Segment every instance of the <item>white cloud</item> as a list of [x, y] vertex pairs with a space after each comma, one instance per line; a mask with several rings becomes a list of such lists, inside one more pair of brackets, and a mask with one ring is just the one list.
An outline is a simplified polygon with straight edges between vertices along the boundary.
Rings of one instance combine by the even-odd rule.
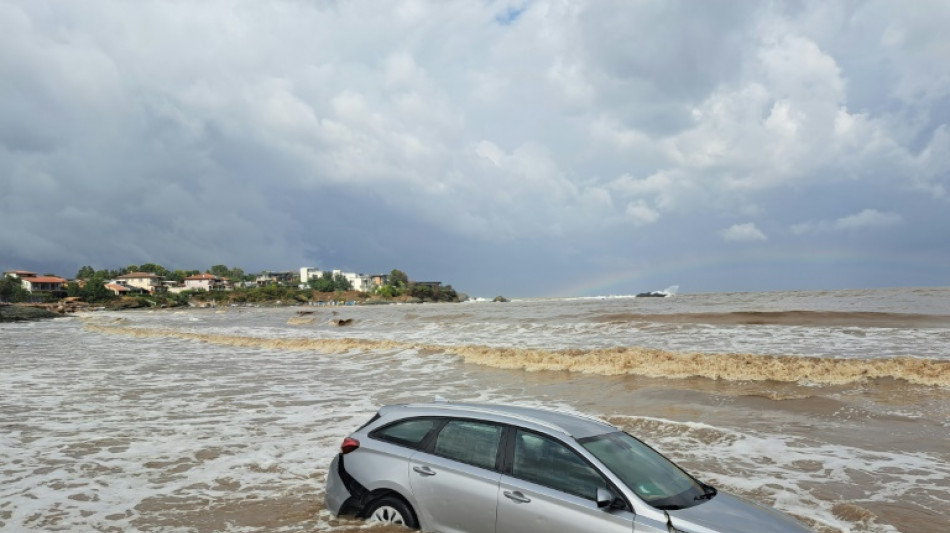
[[899, 214], [890, 212], [882, 212], [872, 209], [865, 209], [858, 213], [835, 220], [834, 227], [840, 230], [856, 230], [872, 228], [880, 228], [898, 225], [902, 222], [902, 218]]
[[638, 201], [627, 204], [626, 213], [627, 217], [631, 219], [637, 226], [655, 223], [660, 217], [660, 213], [642, 201]]
[[754, 223], [746, 223], [744, 224], [737, 224], [725, 229], [720, 232], [721, 237], [726, 241], [741, 242], [759, 242], [768, 240], [767, 236], [758, 229]]
[[[517, 17], [497, 2], [300, 2], [289, 0], [237, 3], [221, 0], [193, 3], [99, 0], [47, 4], [22, 0], [0, 4], [0, 242], [57, 241], [65, 262], [87, 235], [104, 235], [95, 248], [117, 256], [151, 242], [153, 259], [231, 247], [231, 234], [239, 234], [241, 252], [251, 259], [297, 260], [303, 239], [319, 250], [352, 248], [344, 229], [319, 239], [312, 237], [318, 214], [332, 211], [345, 196], [363, 207], [332, 219], [339, 228], [411, 226], [422, 244], [435, 234], [490, 250], [499, 243], [544, 242], [553, 251], [587, 240], [596, 255], [617, 255], [610, 237], [633, 227], [644, 243], [665, 241], [671, 228], [696, 227], [714, 220], [755, 220], [722, 230], [723, 240], [781, 244], [786, 234], [761, 232], [798, 219], [790, 234], [842, 239], [842, 230], [888, 227], [914, 232], [899, 214], [931, 209], [932, 227], [947, 227], [950, 195], [950, 49], [941, 29], [950, 25], [947, 3], [930, 2], [909, 11], [883, 2], [803, 4], [792, 11], [782, 4], [638, 2], [595, 0], [517, 2]], [[4, 248], [4, 258], [33, 257], [25, 246]], [[227, 221], [227, 232], [206, 221]]]
[[815, 220], [803, 222], [790, 226], [790, 231], [797, 235], [828, 233], [835, 231], [846, 231], [890, 227], [896, 226], [903, 223], [903, 218], [900, 214], [893, 212], [884, 212], [867, 208], [857, 213], [832, 220]]

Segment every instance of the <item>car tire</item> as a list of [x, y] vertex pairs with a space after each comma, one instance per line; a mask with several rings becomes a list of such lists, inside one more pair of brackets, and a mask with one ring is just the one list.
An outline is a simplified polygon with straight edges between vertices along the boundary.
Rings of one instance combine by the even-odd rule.
[[414, 514], [410, 506], [401, 499], [393, 496], [385, 496], [374, 501], [369, 507], [366, 516], [368, 521], [403, 525], [412, 529], [417, 529], [419, 527]]

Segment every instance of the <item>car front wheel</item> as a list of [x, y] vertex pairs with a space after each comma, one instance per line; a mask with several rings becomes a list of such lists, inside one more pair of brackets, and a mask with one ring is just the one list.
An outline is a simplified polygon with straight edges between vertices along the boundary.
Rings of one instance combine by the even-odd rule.
[[418, 525], [410, 507], [400, 499], [392, 496], [386, 496], [373, 502], [368, 511], [367, 516], [369, 521], [403, 525], [409, 528], [417, 529]]

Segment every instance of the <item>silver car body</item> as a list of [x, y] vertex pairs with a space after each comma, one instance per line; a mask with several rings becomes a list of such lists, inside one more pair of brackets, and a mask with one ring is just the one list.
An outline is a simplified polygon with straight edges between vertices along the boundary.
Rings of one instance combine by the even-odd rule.
[[[410, 505], [422, 530], [444, 533], [572, 533], [588, 531], [602, 533], [750, 533], [801, 533], [810, 531], [786, 515], [703, 485], [714, 491], [696, 499], [709, 498], [682, 509], [661, 509], [651, 505], [581, 444], [581, 440], [619, 432], [617, 428], [596, 419], [560, 412], [506, 405], [438, 403], [382, 407], [376, 417], [349, 437], [360, 442], [358, 449], [334, 458], [327, 478], [326, 507], [335, 514], [354, 513], [361, 516], [374, 499], [393, 493]], [[614, 500], [610, 505], [515, 476], [504, 449], [499, 451], [497, 465], [473, 465], [444, 457], [430, 449], [420, 450], [371, 437], [371, 433], [408, 419], [429, 419], [448, 420], [459, 425], [487, 422], [522, 436], [528, 434], [564, 444], [602, 475]], [[552, 476], [568, 476], [569, 464], [555, 468]], [[471, 438], [462, 445], [474, 449], [484, 444]]]

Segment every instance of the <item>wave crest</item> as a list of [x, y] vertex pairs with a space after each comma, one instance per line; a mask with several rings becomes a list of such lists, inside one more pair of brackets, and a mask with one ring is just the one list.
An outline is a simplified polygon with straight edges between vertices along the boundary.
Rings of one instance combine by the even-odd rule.
[[446, 354], [460, 356], [465, 362], [504, 369], [565, 371], [605, 375], [636, 375], [654, 378], [679, 379], [697, 377], [729, 381], [770, 381], [827, 385], [838, 385], [878, 379], [900, 379], [916, 385], [950, 386], [950, 361], [907, 357], [872, 359], [840, 359], [798, 356], [780, 356], [736, 353], [728, 354], [680, 353], [641, 347], [624, 347], [584, 350], [580, 349], [558, 350], [477, 345], [443, 346], [387, 340], [300, 338], [271, 338], [188, 332], [170, 329], [141, 328], [112, 325], [85, 324], [87, 330], [140, 337], [171, 337], [223, 345], [281, 350], [296, 350], [335, 354], [357, 351], [365, 352], [403, 350], [414, 350], [424, 355]]
[[618, 313], [605, 314], [593, 317], [592, 322], [609, 323], [629, 323], [644, 322], [682, 324], [739, 325], [771, 325], [825, 327], [908, 328], [950, 328], [950, 315], [936, 315], [881, 312], [801, 311], [734, 311], [717, 313], [674, 313], [664, 314]]

